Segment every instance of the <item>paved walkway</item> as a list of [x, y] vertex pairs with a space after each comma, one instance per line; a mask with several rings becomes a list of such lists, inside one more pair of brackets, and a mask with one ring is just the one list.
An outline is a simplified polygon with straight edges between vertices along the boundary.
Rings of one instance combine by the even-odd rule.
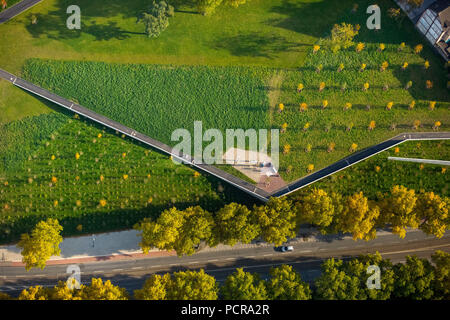
[[0, 24], [4, 23], [8, 21], [18, 15], [34, 6], [42, 1], [43, 0], [22, 0], [22, 1], [5, 10], [0, 13]]

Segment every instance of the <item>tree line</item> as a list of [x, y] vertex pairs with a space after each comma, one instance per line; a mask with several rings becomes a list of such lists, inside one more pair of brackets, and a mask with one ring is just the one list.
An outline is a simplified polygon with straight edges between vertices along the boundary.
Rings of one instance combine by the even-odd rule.
[[[261, 279], [260, 274], [247, 272], [240, 268], [228, 276], [223, 284], [219, 285], [215, 278], [205, 273], [203, 269], [196, 271], [182, 271], [160, 275], [154, 274], [147, 279], [141, 289], [135, 290], [132, 296], [124, 289], [100, 278], [91, 278], [91, 284], [72, 287], [61, 281], [52, 288], [36, 286], [23, 290], [17, 300], [126, 300], [130, 299], [143, 300], [215, 300], [219, 299], [232, 300], [366, 300], [407, 299], [417, 300], [428, 299], [450, 299], [450, 254], [438, 250], [432, 256], [432, 262], [412, 256], [407, 256], [405, 263], [392, 264], [389, 259], [383, 259], [379, 253], [360, 256], [347, 261], [330, 259], [323, 262], [321, 275], [313, 281], [311, 285], [302, 280], [300, 274], [288, 265], [271, 268], [268, 279]], [[379, 289], [369, 289], [367, 283], [371, 281], [371, 274], [367, 272], [369, 266], [374, 265], [380, 267]], [[8, 295], [0, 292], [0, 299], [13, 299]]]
[[[166, 210], [155, 220], [146, 218], [133, 227], [139, 231], [141, 240], [139, 244], [145, 254], [154, 248], [165, 250], [175, 250], [179, 256], [193, 254], [204, 244], [212, 247], [222, 244], [233, 246], [238, 243], [248, 244], [257, 238], [275, 245], [279, 245], [296, 236], [301, 225], [311, 224], [317, 227], [322, 234], [351, 233], [354, 240], [363, 239], [367, 241], [376, 238], [376, 229], [389, 227], [394, 234], [398, 234], [400, 238], [405, 238], [407, 228], [417, 228], [428, 234], [441, 238], [450, 225], [450, 218], [448, 214], [449, 198], [440, 196], [431, 192], [424, 192], [416, 194], [414, 190], [397, 185], [388, 194], [380, 194], [378, 200], [370, 200], [360, 192], [346, 197], [334, 192], [329, 194], [321, 189], [314, 189], [307, 192], [303, 191], [294, 198], [271, 198], [266, 205], [254, 205], [251, 211], [243, 204], [231, 203], [221, 208], [214, 214], [197, 206], [181, 210], [174, 207]], [[29, 234], [23, 234], [17, 246], [21, 248], [22, 260], [27, 270], [37, 266], [43, 270], [49, 257], [61, 255], [59, 245], [63, 240], [60, 234], [63, 228], [56, 219], [51, 218], [39, 222]]]
[[271, 198], [266, 205], [255, 206], [250, 210], [245, 205], [231, 203], [220, 209], [214, 214], [203, 209], [199, 206], [191, 207], [184, 210], [173, 208], [166, 210], [155, 220], [147, 218], [134, 226], [140, 233], [141, 240], [140, 245], [145, 254], [153, 248], [164, 250], [175, 250], [179, 256], [193, 254], [202, 243], [213, 247], [220, 243], [232, 246], [238, 243], [247, 244], [258, 238], [278, 246], [296, 236], [298, 230], [302, 224], [311, 224], [317, 227], [322, 234], [351, 233], [354, 240], [362, 239], [367, 241], [376, 238], [376, 229], [388, 227], [401, 238], [405, 237], [407, 228], [419, 229], [428, 234], [441, 238], [449, 226], [450, 219], [448, 214], [449, 198], [440, 196], [432, 192], [416, 192], [403, 186], [395, 185], [388, 194], [380, 194], [378, 200], [370, 200], [361, 192], [348, 196], [343, 196], [337, 193], [328, 193], [320, 188], [298, 194], [295, 198]]

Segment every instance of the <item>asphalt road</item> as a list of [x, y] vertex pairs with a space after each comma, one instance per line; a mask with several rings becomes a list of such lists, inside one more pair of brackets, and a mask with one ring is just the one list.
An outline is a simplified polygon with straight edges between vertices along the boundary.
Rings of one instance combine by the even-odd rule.
[[23, 12], [29, 9], [37, 4], [43, 0], [22, 0], [22, 1], [0, 13], [0, 24], [4, 23], [8, 21]]
[[[306, 242], [294, 246], [294, 253], [281, 253], [273, 247], [263, 246], [256, 248], [201, 252], [189, 257], [163, 257], [114, 261], [104, 261], [80, 264], [82, 283], [88, 283], [91, 277], [99, 277], [110, 280], [115, 284], [125, 288], [130, 291], [140, 288], [149, 275], [156, 273], [163, 273], [189, 269], [195, 270], [202, 268], [209, 274], [213, 275], [220, 282], [236, 269], [242, 267], [247, 271], [259, 273], [263, 278], [267, 278], [271, 267], [283, 264], [289, 264], [302, 275], [303, 280], [310, 282], [320, 275], [320, 265], [326, 258], [346, 258], [362, 254], [380, 252], [384, 258], [389, 258], [393, 262], [405, 262], [405, 256], [414, 254], [427, 259], [437, 250], [450, 252], [450, 231], [445, 234], [443, 238], [439, 239], [426, 235], [419, 231], [408, 232], [404, 240], [395, 235], [383, 235], [372, 241], [367, 242], [361, 241], [355, 242], [350, 239], [341, 240], [337, 237], [325, 237], [319, 242]], [[68, 265], [56, 265], [48, 266], [44, 270], [34, 269], [28, 272], [22, 267], [9, 267], [0, 265], [0, 291], [15, 295], [25, 288], [34, 285], [54, 286], [58, 280], [66, 280], [68, 276], [66, 272]]]

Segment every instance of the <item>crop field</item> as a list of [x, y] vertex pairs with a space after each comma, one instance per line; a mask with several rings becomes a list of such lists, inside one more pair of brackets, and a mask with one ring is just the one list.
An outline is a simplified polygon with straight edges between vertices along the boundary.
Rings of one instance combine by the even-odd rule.
[[417, 192], [424, 191], [428, 192], [432, 191], [442, 196], [449, 196], [449, 190], [450, 174], [448, 166], [433, 165], [429, 164], [411, 163], [388, 160], [388, 157], [398, 157], [442, 160], [446, 160], [450, 159], [450, 142], [446, 140], [441, 141], [412, 141], [406, 142], [397, 147], [392, 148], [358, 164], [324, 179], [316, 183], [312, 186], [293, 194], [292, 197], [297, 197], [302, 193], [314, 188], [321, 188], [330, 192], [332, 191], [340, 193], [344, 195], [350, 195], [361, 191], [368, 197], [373, 200], [377, 199], [378, 193], [387, 193], [394, 185], [402, 185], [408, 188], [413, 189]]
[[[174, 206], [181, 208], [199, 203], [210, 210], [216, 210], [226, 203], [240, 199], [245, 202], [250, 200], [234, 189], [206, 176], [196, 174], [195, 171], [183, 165], [177, 165], [167, 157], [93, 125], [66, 117], [65, 124], [41, 141], [37, 142], [41, 135], [32, 136], [33, 126], [29, 120], [30, 137], [39, 147], [35, 149], [23, 148], [19, 156], [16, 151], [0, 151], [8, 166], [0, 175], [0, 242], [16, 240], [21, 233], [28, 232], [36, 222], [47, 217], [57, 217], [63, 226], [65, 235], [125, 229], [129, 228], [144, 217], [157, 215], [165, 209]], [[42, 119], [34, 119], [34, 125], [38, 125], [45, 121], [49, 121], [49, 115]], [[60, 120], [53, 119], [52, 128]], [[12, 165], [10, 159], [17, 163]]]
[[193, 137], [194, 121], [203, 121], [203, 131], [211, 128], [220, 129], [223, 133], [227, 129], [268, 128], [268, 101], [265, 83], [268, 73], [267, 69], [236, 67], [179, 67], [148, 65], [125, 65], [90, 62], [73, 62], [38, 60], [34, 59], [28, 61], [24, 68], [24, 77], [68, 99], [72, 99], [97, 112], [170, 145], [176, 145], [171, 140], [172, 132], [179, 128], [189, 129]]
[[[426, 47], [422, 52], [416, 54], [414, 48], [423, 41], [407, 19], [399, 26], [394, 20], [385, 17], [381, 31], [375, 32], [362, 27], [359, 34], [354, 38], [355, 45], [335, 53], [322, 47], [315, 53], [311, 50], [304, 66], [297, 71], [283, 71], [280, 75], [283, 79], [276, 104], [282, 103], [285, 107], [282, 112], [273, 112], [271, 124], [276, 127], [287, 125], [286, 133], [281, 135], [280, 146], [290, 145], [290, 152], [280, 157], [280, 172], [287, 181], [306, 175], [308, 166], [313, 166], [317, 170], [349, 155], [352, 144], [356, 144], [356, 150], [360, 150], [407, 131], [432, 131], [436, 122], [440, 122], [440, 130], [448, 130], [450, 126], [450, 98], [445, 71], [442, 61]], [[364, 12], [357, 14], [349, 14], [341, 20], [351, 23], [363, 25]], [[364, 43], [364, 49], [360, 52], [355, 51], [358, 42]], [[299, 84], [305, 86], [301, 93], [296, 92]], [[436, 102], [434, 110], [429, 109], [431, 100]], [[388, 63], [385, 70], [381, 72], [381, 67], [384, 62]], [[405, 42], [405, 48], [399, 51], [401, 42]], [[427, 81], [431, 81], [432, 87], [427, 90]], [[392, 102], [392, 109], [387, 111], [387, 105]], [[302, 102], [308, 109], [301, 110]], [[382, 10], [390, 7], [383, 3]], [[425, 61], [429, 61], [429, 67], [425, 68]], [[380, 50], [381, 43], [385, 46], [384, 50]], [[328, 103], [323, 109], [324, 99]], [[415, 121], [418, 127], [413, 129]], [[411, 87], [406, 88], [411, 80]], [[365, 83], [369, 88], [364, 90]], [[347, 110], [345, 104], [350, 104]], [[372, 121], [373, 127], [369, 130]]]

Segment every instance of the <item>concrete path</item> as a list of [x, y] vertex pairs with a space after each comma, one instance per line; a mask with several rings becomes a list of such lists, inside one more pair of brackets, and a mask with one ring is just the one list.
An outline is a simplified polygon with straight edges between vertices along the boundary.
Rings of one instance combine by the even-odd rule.
[[42, 1], [43, 0], [22, 0], [22, 1], [5, 10], [0, 13], [0, 24], [4, 23], [10, 20], [16, 16], [36, 5]]

